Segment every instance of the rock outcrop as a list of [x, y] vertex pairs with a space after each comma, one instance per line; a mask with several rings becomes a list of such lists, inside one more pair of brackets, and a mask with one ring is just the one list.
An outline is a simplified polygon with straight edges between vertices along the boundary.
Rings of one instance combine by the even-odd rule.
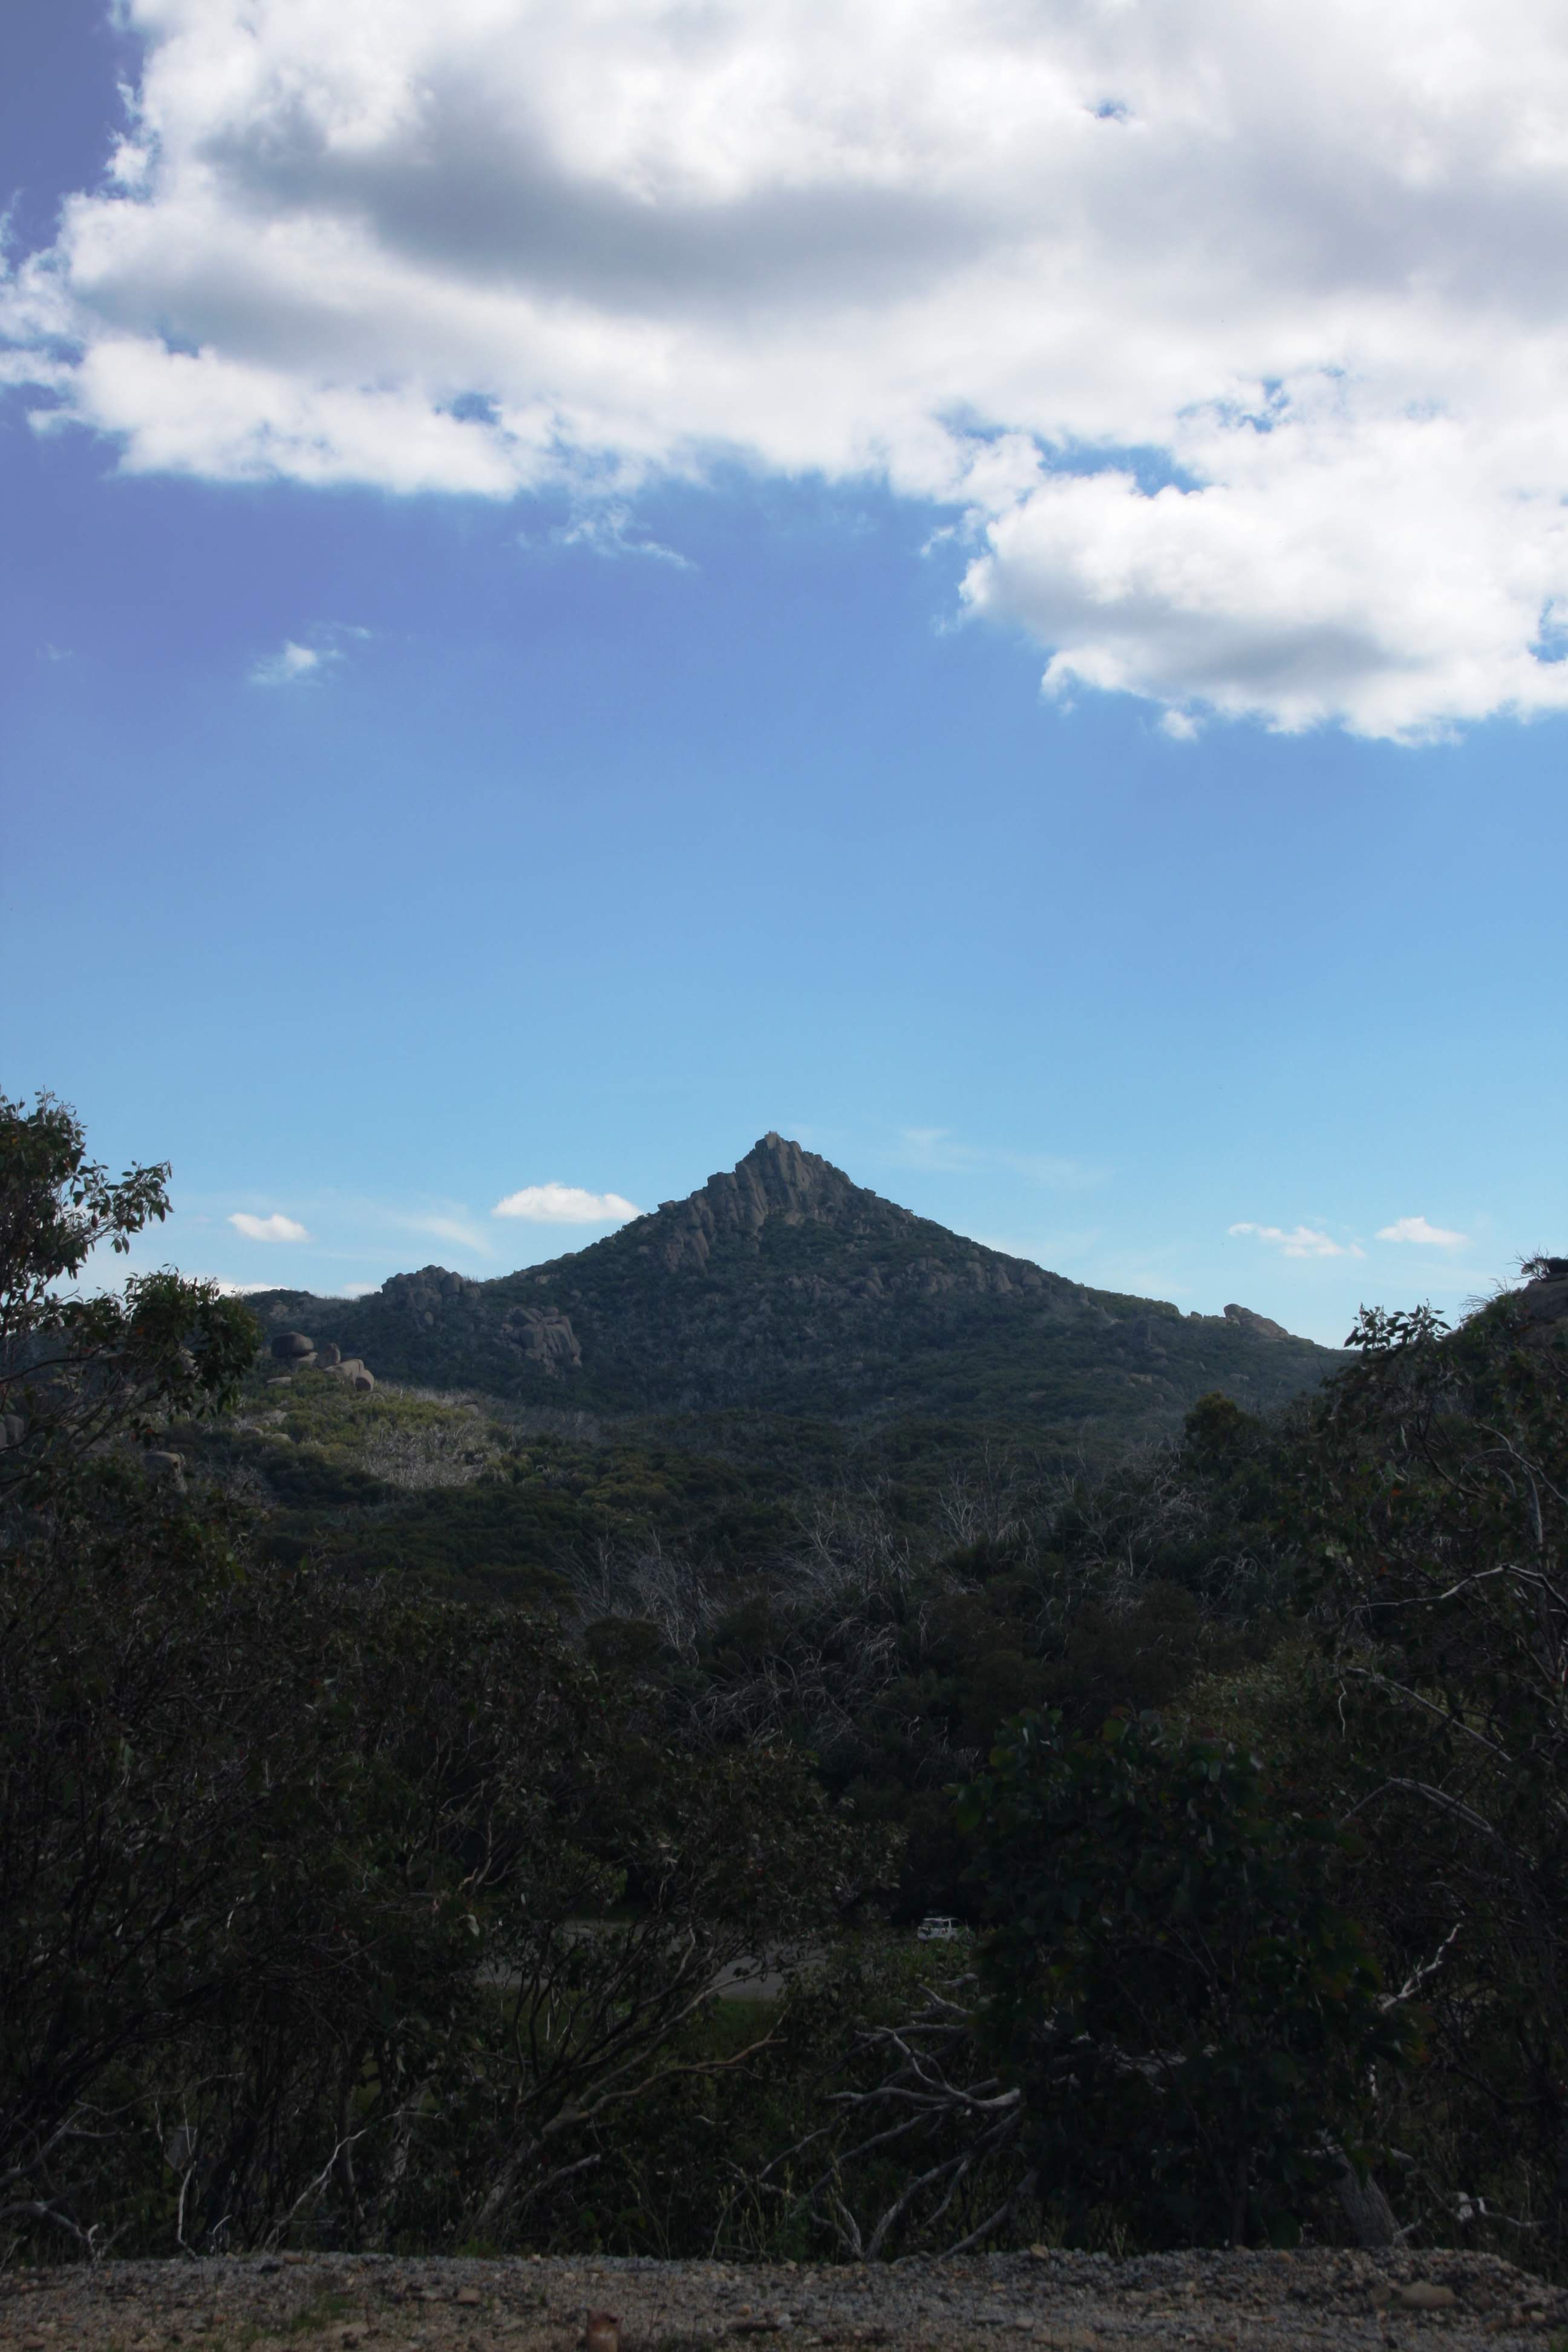
[[[831, 1164], [770, 1130], [732, 1171], [716, 1172], [700, 1190], [683, 1202], [664, 1203], [647, 1223], [655, 1231], [638, 1244], [640, 1254], [658, 1256], [669, 1269], [706, 1267], [713, 1243], [723, 1234], [755, 1235], [772, 1217], [787, 1225], [811, 1221], [852, 1228], [866, 1194]], [[894, 1215], [916, 1223], [907, 1211], [894, 1210]]]
[[454, 1271], [432, 1265], [413, 1273], [391, 1276], [383, 1285], [380, 1297], [426, 1328], [433, 1328], [440, 1317], [451, 1307], [478, 1300], [481, 1292], [481, 1285]]
[[581, 1368], [583, 1349], [568, 1317], [556, 1308], [530, 1307], [512, 1307], [500, 1327], [502, 1339], [510, 1347], [517, 1349], [552, 1378]]
[[1548, 1257], [1531, 1261], [1528, 1269], [1532, 1276], [1513, 1297], [1514, 1309], [1522, 1326], [1527, 1344], [1540, 1346], [1568, 1339], [1568, 1258]]
[[[858, 1185], [831, 1163], [770, 1130], [731, 1171], [720, 1171], [686, 1201], [662, 1203], [657, 1212], [625, 1232], [640, 1256], [673, 1272], [705, 1273], [716, 1245], [727, 1238], [755, 1242], [769, 1224], [789, 1228], [815, 1224], [861, 1243], [873, 1238], [885, 1244], [917, 1243], [923, 1233], [938, 1231], [907, 1210]], [[889, 1297], [899, 1290], [932, 1297], [966, 1293], [1003, 1297], [1016, 1292], [1088, 1294], [1027, 1262], [980, 1251], [954, 1264], [947, 1254], [912, 1254], [895, 1270], [874, 1267], [856, 1277], [850, 1287], [866, 1297]], [[791, 1280], [823, 1297], [840, 1295], [843, 1286], [823, 1276], [799, 1276]]]
[[1223, 1311], [1225, 1319], [1257, 1338], [1268, 1341], [1279, 1341], [1290, 1339], [1292, 1335], [1280, 1323], [1237, 1304], [1226, 1304]]
[[295, 1329], [275, 1335], [270, 1344], [271, 1356], [284, 1370], [282, 1378], [308, 1370], [321, 1370], [359, 1392], [367, 1393], [374, 1389], [374, 1378], [359, 1358], [344, 1359], [337, 1343], [325, 1341], [319, 1347], [313, 1339]]

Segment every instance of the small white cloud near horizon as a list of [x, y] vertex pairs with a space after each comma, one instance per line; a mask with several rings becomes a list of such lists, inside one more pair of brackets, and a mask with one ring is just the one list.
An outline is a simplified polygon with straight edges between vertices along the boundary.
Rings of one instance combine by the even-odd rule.
[[1301, 1223], [1289, 1230], [1247, 1221], [1232, 1223], [1226, 1230], [1231, 1236], [1249, 1236], [1279, 1248], [1286, 1257], [1303, 1259], [1343, 1257], [1361, 1258], [1365, 1253], [1356, 1243], [1341, 1244], [1323, 1233]]
[[646, 1213], [624, 1197], [612, 1192], [599, 1193], [552, 1181], [542, 1184], [525, 1187], [503, 1198], [492, 1210], [491, 1215], [552, 1224], [626, 1223]]
[[1377, 1230], [1376, 1239], [1397, 1244], [1409, 1244], [1448, 1250], [1457, 1249], [1468, 1245], [1468, 1236], [1459, 1232], [1434, 1226], [1423, 1214], [1399, 1218], [1390, 1224]]
[[308, 1241], [310, 1237], [306, 1228], [300, 1223], [278, 1212], [263, 1218], [242, 1211], [229, 1214], [227, 1221], [239, 1234], [249, 1240], [266, 1243], [299, 1243]]

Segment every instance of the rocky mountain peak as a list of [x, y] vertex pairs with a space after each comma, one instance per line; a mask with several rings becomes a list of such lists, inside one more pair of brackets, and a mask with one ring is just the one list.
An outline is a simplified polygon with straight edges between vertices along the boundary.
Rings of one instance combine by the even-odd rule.
[[[1223, 1316], [1182, 1316], [1171, 1303], [1099, 1291], [963, 1236], [880, 1196], [795, 1139], [770, 1129], [731, 1168], [584, 1248], [480, 1285], [439, 1265], [390, 1277], [376, 1295], [350, 1302], [278, 1293], [271, 1319], [321, 1362], [330, 1349], [390, 1380], [473, 1390], [543, 1404], [571, 1390], [575, 1410], [668, 1414], [756, 1410], [857, 1424], [903, 1413], [1039, 1428], [1092, 1423], [1173, 1428], [1195, 1398], [1220, 1386], [1256, 1410], [1308, 1388], [1340, 1360], [1234, 1303]], [[1542, 1261], [1541, 1306], [1552, 1307], [1563, 1276]]]
[[688, 1200], [663, 1203], [646, 1227], [638, 1230], [638, 1250], [674, 1269], [705, 1266], [713, 1243], [722, 1235], [756, 1236], [771, 1220], [792, 1225], [811, 1222], [848, 1228], [862, 1228], [869, 1217], [913, 1223], [911, 1215], [856, 1184], [831, 1162], [770, 1129], [731, 1171], [717, 1172]]
[[775, 1214], [793, 1223], [808, 1218], [836, 1223], [853, 1202], [874, 1199], [826, 1160], [771, 1130], [737, 1164], [733, 1171], [712, 1176], [703, 1192], [715, 1202], [733, 1201], [751, 1230]]

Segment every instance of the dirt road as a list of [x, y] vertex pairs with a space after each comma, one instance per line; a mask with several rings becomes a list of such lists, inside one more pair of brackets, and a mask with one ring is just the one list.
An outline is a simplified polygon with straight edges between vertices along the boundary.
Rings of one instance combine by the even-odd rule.
[[912, 2352], [995, 2352], [1011, 2341], [1054, 2352], [1148, 2352], [1176, 2345], [1207, 2352], [1412, 2352], [1553, 2346], [1568, 2327], [1568, 2297], [1494, 2258], [1459, 2252], [1379, 2255], [1324, 2251], [1296, 2255], [1197, 2252], [1126, 2260], [1051, 2253], [873, 2266], [739, 2266], [658, 2261], [265, 2256], [174, 2263], [116, 2263], [0, 2273], [0, 2345], [8, 2352], [161, 2352], [174, 2347], [243, 2352], [575, 2352], [590, 2307], [620, 2315], [622, 2352], [702, 2352], [726, 2339], [773, 2338], [782, 2348], [865, 2346]]

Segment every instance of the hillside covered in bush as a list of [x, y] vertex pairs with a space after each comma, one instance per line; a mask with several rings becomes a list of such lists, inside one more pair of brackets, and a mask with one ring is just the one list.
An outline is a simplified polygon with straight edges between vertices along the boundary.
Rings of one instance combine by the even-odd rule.
[[[1142, 1447], [1006, 1447], [993, 1428], [930, 1423], [920, 1444], [781, 1414], [704, 1449], [646, 1419], [575, 1433], [527, 1403], [304, 1370], [283, 1376], [244, 1307], [164, 1275], [84, 1298], [68, 1276], [162, 1213], [163, 1171], [94, 1169], [69, 1112], [0, 1106], [0, 2185], [12, 2239], [37, 2251], [328, 2244], [879, 2257], [961, 2245], [1468, 2242], [1568, 2268], [1568, 1260], [1547, 1259], [1450, 1332], [1424, 1310], [1364, 1313], [1342, 1370], [1266, 1413], [1215, 1390]], [[921, 1946], [910, 1930], [931, 1909], [962, 1924], [953, 1944]]]
[[1333, 1370], [1339, 1357], [1237, 1306], [1220, 1316], [1184, 1315], [1170, 1303], [1096, 1291], [960, 1236], [860, 1187], [823, 1159], [770, 1133], [731, 1171], [577, 1254], [482, 1283], [435, 1266], [393, 1277], [361, 1301], [270, 1292], [252, 1302], [268, 1332], [294, 1327], [366, 1362], [379, 1378], [485, 1393], [559, 1412], [682, 1415], [739, 1411], [879, 1426], [914, 1415], [1058, 1434], [1100, 1423], [1123, 1434], [1171, 1428], [1199, 1395], [1217, 1388], [1256, 1409], [1281, 1402]]

